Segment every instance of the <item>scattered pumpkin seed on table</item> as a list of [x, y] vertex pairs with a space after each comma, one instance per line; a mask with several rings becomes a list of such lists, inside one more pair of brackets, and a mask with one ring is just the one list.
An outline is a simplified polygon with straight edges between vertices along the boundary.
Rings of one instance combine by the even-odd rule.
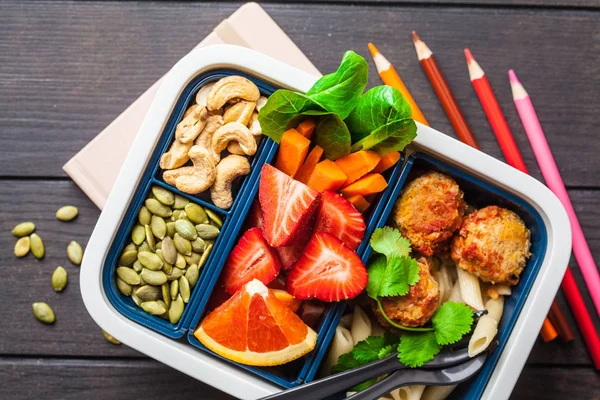
[[77, 207], [68, 205], [62, 207], [57, 210], [56, 214], [56, 218], [61, 221], [66, 222], [70, 221], [74, 219], [78, 216], [78, 211]]
[[119, 341], [111, 335], [106, 332], [107, 331], [102, 330], [103, 335], [106, 340], [110, 343], [115, 345], [119, 345], [122, 343]]
[[32, 222], [22, 222], [15, 226], [12, 231], [12, 234], [17, 237], [21, 237], [28, 236], [34, 232], [35, 230], [35, 224]]
[[52, 275], [52, 284], [53, 288], [56, 292], [60, 292], [64, 289], [67, 284], [68, 280], [67, 272], [62, 266], [58, 266], [55, 270]]
[[29, 252], [31, 247], [30, 246], [30, 238], [29, 236], [25, 236], [20, 238], [19, 238], [15, 244], [14, 251], [15, 256], [18, 257], [22, 257], [26, 256]]
[[68, 246], [67, 249], [67, 254], [68, 258], [72, 263], [76, 265], [80, 265], [82, 261], [83, 254], [83, 250], [81, 246], [78, 242], [74, 241], [71, 241]]
[[45, 249], [44, 244], [40, 236], [33, 232], [30, 236], [30, 241], [31, 251], [33, 254], [37, 259], [41, 259], [43, 258], [45, 253]]
[[53, 324], [55, 321], [55, 316], [54, 312], [50, 306], [46, 303], [42, 302], [37, 302], [32, 304], [33, 313], [36, 318], [41, 322], [47, 324]]

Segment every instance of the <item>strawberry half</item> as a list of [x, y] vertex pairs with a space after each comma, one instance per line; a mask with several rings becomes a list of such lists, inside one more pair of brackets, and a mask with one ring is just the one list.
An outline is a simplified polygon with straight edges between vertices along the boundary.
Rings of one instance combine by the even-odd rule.
[[258, 199], [255, 199], [252, 204], [247, 217], [246, 218], [245, 225], [246, 229], [254, 228], [255, 227], [262, 228], [263, 218], [262, 211]]
[[314, 214], [309, 220], [300, 227], [293, 242], [288, 244], [288, 245], [275, 248], [279, 256], [281, 264], [283, 270], [288, 270], [292, 268], [302, 255], [312, 235], [316, 214]]
[[298, 299], [305, 300], [313, 298], [330, 302], [354, 298], [366, 288], [368, 277], [367, 270], [359, 257], [336, 237], [328, 233], [318, 232], [313, 235], [306, 248], [304, 253], [290, 272], [288, 276], [287, 286], [288, 292]]
[[252, 228], [244, 233], [228, 258], [222, 276], [223, 282], [223, 286], [226, 292], [232, 295], [234, 294], [247, 283], [256, 278], [266, 285], [276, 278], [280, 270], [281, 266], [277, 254], [274, 249], [267, 244], [261, 232], [260, 228]]
[[340, 195], [332, 191], [323, 191], [321, 200], [317, 215], [315, 227], [315, 232], [324, 232], [332, 234], [339, 239], [351, 249], [356, 251], [364, 237], [366, 226], [362, 215], [350, 202]]
[[263, 224], [262, 228], [264, 237], [271, 246], [276, 247], [285, 246], [293, 242], [303, 226], [308, 223], [316, 210], [320, 196], [319, 192], [292, 178], [270, 165], [266, 164], [262, 167], [259, 189], [259, 199], [263, 214]]

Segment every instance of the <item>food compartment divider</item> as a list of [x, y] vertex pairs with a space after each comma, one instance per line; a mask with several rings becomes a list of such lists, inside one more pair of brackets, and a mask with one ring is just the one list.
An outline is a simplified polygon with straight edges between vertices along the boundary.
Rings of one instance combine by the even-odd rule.
[[[521, 275], [519, 283], [512, 288], [512, 294], [505, 297], [504, 309], [495, 340], [499, 343], [494, 352], [489, 356], [481, 371], [472, 379], [458, 386], [449, 398], [458, 399], [479, 399], [483, 393], [495, 366], [504, 348], [541, 266], [546, 252], [548, 238], [544, 222], [540, 214], [528, 201], [490, 183], [473, 176], [459, 167], [448, 164], [422, 152], [417, 152], [410, 155], [386, 205], [376, 225], [375, 229], [388, 225], [394, 226], [390, 221], [397, 200], [406, 183], [414, 178], [415, 171], [434, 170], [450, 176], [455, 179], [465, 194], [464, 198], [467, 204], [478, 209], [490, 205], [496, 205], [507, 208], [515, 212], [524, 220], [526, 225], [531, 232], [531, 256]], [[341, 304], [333, 317], [334, 320], [327, 334], [328, 342], [324, 344], [323, 352], [327, 352], [331, 340], [338, 324], [346, 309], [346, 304]], [[362, 255], [365, 265], [373, 252], [369, 244]]]
[[[210, 196], [206, 192], [200, 195], [191, 195], [180, 191], [162, 180], [159, 162], [161, 155], [166, 152], [174, 139], [175, 128], [184, 112], [193, 101], [198, 90], [204, 85], [230, 75], [241, 75], [253, 81], [264, 95], [270, 95], [276, 88], [249, 75], [233, 70], [220, 69], [201, 74], [193, 79], [183, 90], [164, 128], [149, 160], [121, 224], [111, 244], [102, 272], [103, 287], [110, 302], [124, 316], [148, 328], [174, 339], [183, 337], [188, 328], [202, 290], [204, 280], [209, 273], [211, 264], [218, 260], [222, 252], [229, 252], [223, 246], [228, 243], [229, 228], [235, 221], [234, 215], [237, 209], [245, 205], [246, 191], [251, 188], [260, 175], [260, 169], [275, 142], [265, 137], [258, 147], [256, 154], [251, 157], [251, 173], [237, 181], [241, 181], [234, 185], [234, 201], [231, 208], [227, 210], [221, 209], [210, 202]], [[215, 240], [213, 248], [203, 268], [182, 315], [177, 324], [150, 314], [138, 307], [129, 296], [124, 296], [116, 286], [115, 271], [118, 259], [125, 246], [130, 242], [130, 233], [137, 220], [137, 216], [153, 185], [160, 186], [193, 202], [216, 212], [223, 220], [221, 231]]]

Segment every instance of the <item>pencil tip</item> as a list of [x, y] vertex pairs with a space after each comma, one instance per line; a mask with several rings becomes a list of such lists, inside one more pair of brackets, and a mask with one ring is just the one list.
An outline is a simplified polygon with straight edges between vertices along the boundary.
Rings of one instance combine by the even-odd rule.
[[421, 41], [420, 40], [420, 38], [416, 32], [416, 31], [413, 30], [412, 33], [413, 42]]
[[377, 55], [376, 54], [380, 53], [376, 47], [370, 42], [368, 43], [368, 47], [373, 58]]
[[467, 47], [466, 49], [465, 47], [464, 52], [466, 58], [467, 64], [469, 64], [474, 61], [474, 58], [471, 52]]
[[515, 70], [510, 69], [508, 72], [509, 78], [511, 84], [519, 84], [520, 82], [517, 77], [514, 71]]

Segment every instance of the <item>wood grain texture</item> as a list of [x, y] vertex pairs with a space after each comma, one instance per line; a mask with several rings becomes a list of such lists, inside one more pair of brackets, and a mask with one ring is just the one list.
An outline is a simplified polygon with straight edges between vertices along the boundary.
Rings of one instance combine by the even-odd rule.
[[[474, 6], [497, 7], [543, 7], [548, 8], [552, 7], [569, 8], [586, 8], [593, 9], [600, 8], [600, 3], [594, 0], [351, 0], [304, 0], [305, 3], [333, 3], [348, 4], [346, 3], [371, 5], [392, 4], [401, 6], [410, 5], [421, 5], [425, 4], [429, 5], [442, 6], [450, 5], [451, 6]], [[269, 0], [266, 2], [277, 2], [279, 1]]]
[[[531, 171], [539, 177], [537, 167], [511, 99], [506, 70], [515, 68], [532, 97], [567, 184], [571, 186], [592, 187], [598, 184], [596, 171], [600, 169], [596, 149], [600, 148], [599, 121], [596, 116], [597, 88], [600, 84], [600, 26], [596, 12], [553, 9], [497, 9], [472, 7], [358, 6], [310, 4], [268, 4], [264, 7], [322, 71], [334, 71], [345, 49], [353, 49], [368, 57], [366, 43], [372, 40], [394, 64], [432, 125], [442, 131], [452, 134], [452, 130], [431, 88], [419, 66], [410, 39], [410, 31], [415, 28], [431, 47], [484, 151], [501, 159], [501, 153], [470, 84], [462, 52], [463, 47], [469, 46], [487, 73]], [[212, 29], [217, 23], [237, 8], [238, 3], [202, 3], [74, 2], [66, 1], [25, 3], [14, 0], [0, 3], [0, 128], [4, 138], [0, 169], [1, 176], [63, 176], [61, 166]], [[369, 85], [379, 84], [378, 76], [371, 72]]]

